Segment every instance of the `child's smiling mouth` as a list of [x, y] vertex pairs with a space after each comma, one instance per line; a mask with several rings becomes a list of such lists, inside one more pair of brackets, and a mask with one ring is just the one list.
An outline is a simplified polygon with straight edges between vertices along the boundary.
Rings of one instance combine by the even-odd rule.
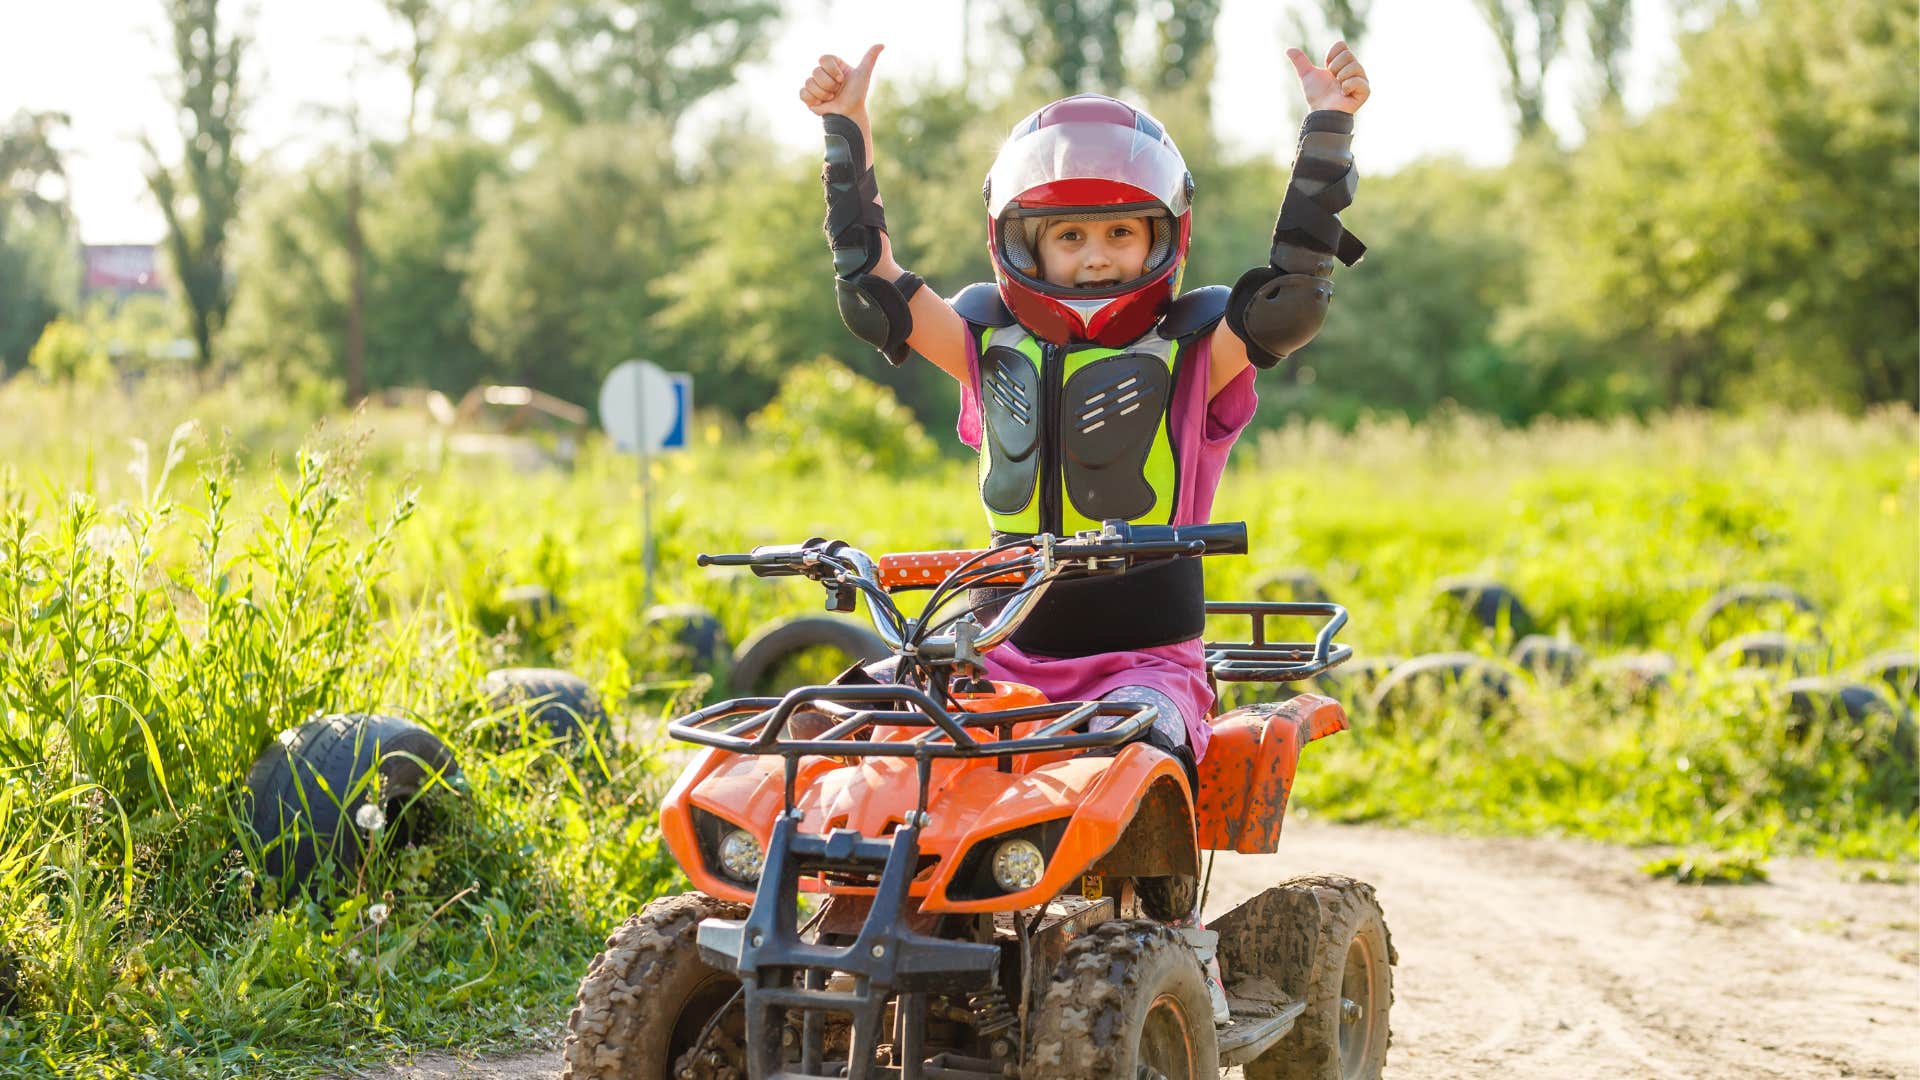
[[1100, 278], [1080, 282], [1078, 287], [1085, 288], [1108, 288], [1116, 286], [1121, 282], [1116, 278]]

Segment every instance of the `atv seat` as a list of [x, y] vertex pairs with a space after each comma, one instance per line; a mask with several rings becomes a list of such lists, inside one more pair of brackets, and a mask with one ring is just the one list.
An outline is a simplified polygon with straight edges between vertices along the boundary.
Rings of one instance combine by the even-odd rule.
[[1281, 703], [1257, 703], [1217, 717], [1204, 758], [1199, 764], [1200, 788], [1196, 795], [1197, 832], [1201, 849], [1248, 853], [1276, 852], [1300, 751], [1306, 743], [1349, 727], [1343, 707], [1333, 699], [1313, 694], [1301, 694]]

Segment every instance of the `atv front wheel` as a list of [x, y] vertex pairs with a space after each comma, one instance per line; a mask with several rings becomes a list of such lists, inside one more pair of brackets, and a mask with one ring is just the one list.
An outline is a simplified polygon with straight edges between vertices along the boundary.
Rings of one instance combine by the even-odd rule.
[[1111, 1078], [1159, 1077], [1165, 1080], [1215, 1080], [1219, 1072], [1217, 1046], [1208, 991], [1195, 953], [1168, 928], [1150, 920], [1127, 920], [1102, 923], [1072, 942], [1034, 1013], [1024, 1080], [1105, 1080]]
[[1373, 886], [1341, 875], [1314, 875], [1290, 880], [1280, 888], [1310, 891], [1317, 897], [1320, 915], [1311, 974], [1306, 987], [1306, 1009], [1283, 1040], [1243, 1069], [1246, 1080], [1379, 1080], [1390, 1043], [1389, 1014], [1392, 998], [1392, 965], [1398, 961]]
[[[725, 1016], [741, 985], [736, 976], [704, 963], [696, 947], [697, 926], [704, 918], [745, 918], [748, 907], [695, 892], [658, 899], [613, 932], [580, 985], [563, 1052], [565, 1080], [669, 1080], [690, 1068], [695, 1076], [726, 1075], [728, 1068], [743, 1077], [747, 1070], [742, 1037], [744, 1015]], [[694, 1061], [688, 1052], [699, 1048], [701, 1061]], [[729, 1020], [736, 1020], [742, 1027], [728, 1032]]]

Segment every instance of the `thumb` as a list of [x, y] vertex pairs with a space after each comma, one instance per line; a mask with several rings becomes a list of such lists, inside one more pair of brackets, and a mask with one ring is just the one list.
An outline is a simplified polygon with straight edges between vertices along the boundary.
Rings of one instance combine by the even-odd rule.
[[1303, 78], [1315, 69], [1311, 61], [1303, 51], [1296, 47], [1289, 47], [1286, 51], [1286, 56], [1292, 63], [1297, 75]]
[[859, 70], [869, 73], [873, 70], [876, 60], [885, 47], [884, 44], [875, 44], [866, 51], [859, 65]]

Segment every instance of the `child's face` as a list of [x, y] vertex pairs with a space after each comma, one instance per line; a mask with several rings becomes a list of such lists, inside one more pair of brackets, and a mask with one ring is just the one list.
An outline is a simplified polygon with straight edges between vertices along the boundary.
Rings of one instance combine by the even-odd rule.
[[1143, 275], [1150, 248], [1150, 228], [1147, 219], [1137, 217], [1116, 220], [1092, 221], [1065, 219], [1049, 222], [1039, 237], [1038, 254], [1043, 280], [1051, 284], [1084, 288], [1118, 285]]

